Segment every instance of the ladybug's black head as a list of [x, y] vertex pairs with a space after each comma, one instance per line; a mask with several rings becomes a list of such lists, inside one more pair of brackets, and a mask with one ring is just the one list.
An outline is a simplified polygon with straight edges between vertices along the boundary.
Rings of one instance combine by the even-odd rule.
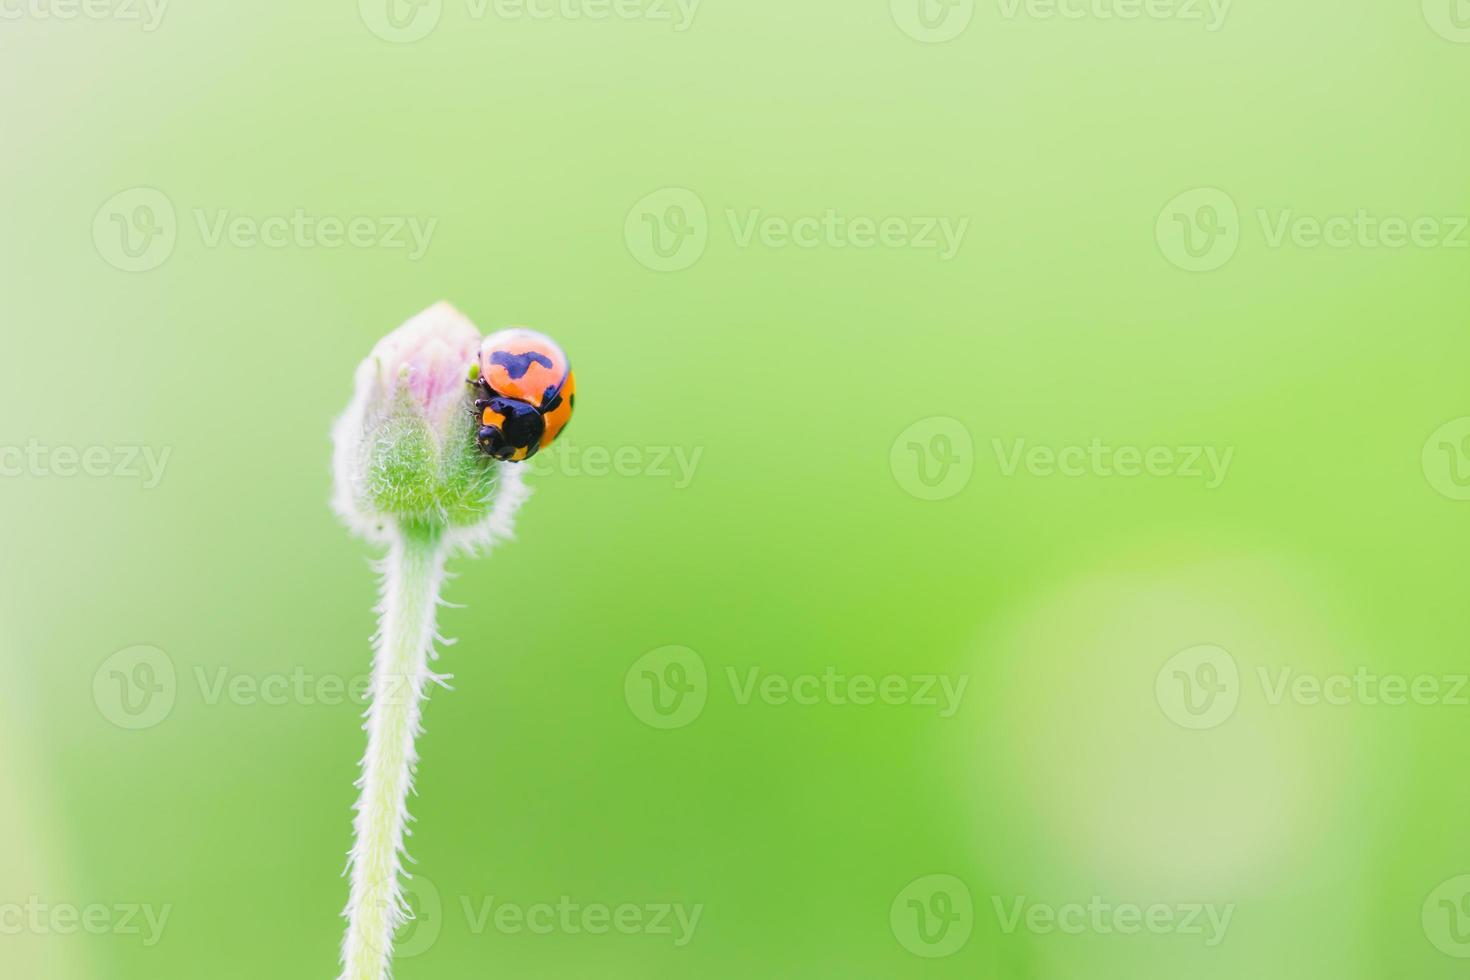
[[525, 460], [536, 453], [545, 430], [544, 416], [535, 406], [517, 399], [494, 397], [482, 408], [481, 425], [477, 435], [477, 443], [482, 452], [498, 460], [507, 461]]

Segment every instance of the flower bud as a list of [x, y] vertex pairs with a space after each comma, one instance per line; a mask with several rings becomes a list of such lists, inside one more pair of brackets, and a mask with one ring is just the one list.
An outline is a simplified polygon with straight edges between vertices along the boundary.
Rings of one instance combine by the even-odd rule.
[[472, 540], [509, 532], [509, 519], [525, 494], [518, 475], [482, 454], [474, 442], [477, 429], [468, 377], [482, 338], [472, 323], [449, 304], [442, 302], [419, 314], [382, 339], [357, 369], [353, 399], [334, 427], [334, 508], [349, 526], [371, 540], [384, 540], [396, 526], [412, 525], [454, 533]]

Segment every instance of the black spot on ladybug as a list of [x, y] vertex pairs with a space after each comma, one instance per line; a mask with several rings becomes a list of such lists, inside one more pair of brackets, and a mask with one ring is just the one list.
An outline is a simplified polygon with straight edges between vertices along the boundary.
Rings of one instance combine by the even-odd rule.
[[533, 406], [522, 402], [512, 402], [515, 407], [508, 416], [503, 427], [507, 438], [517, 447], [528, 447], [538, 443], [545, 430], [544, 416]]
[[516, 354], [504, 351], [494, 351], [490, 358], [492, 364], [505, 367], [511, 379], [519, 379], [525, 376], [532, 363], [537, 363], [548, 369], [553, 369], [554, 363], [551, 358], [545, 355], [534, 351], [523, 354]]

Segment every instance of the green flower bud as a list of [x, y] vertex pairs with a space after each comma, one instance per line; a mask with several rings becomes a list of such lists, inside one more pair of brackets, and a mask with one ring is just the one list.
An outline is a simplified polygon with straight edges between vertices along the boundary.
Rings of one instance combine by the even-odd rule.
[[482, 544], [510, 533], [514, 512], [527, 495], [519, 468], [494, 461], [477, 449], [472, 390], [467, 380], [482, 338], [473, 323], [447, 303], [440, 302], [384, 337], [356, 370], [354, 398], [334, 426], [334, 509], [353, 530], [372, 541], [390, 540], [395, 530], [408, 527], [439, 532], [459, 544]]

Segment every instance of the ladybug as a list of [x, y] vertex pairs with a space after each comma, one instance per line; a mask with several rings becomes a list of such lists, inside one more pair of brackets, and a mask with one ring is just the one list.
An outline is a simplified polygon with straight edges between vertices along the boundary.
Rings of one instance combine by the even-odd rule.
[[481, 452], [500, 461], [524, 461], [552, 442], [568, 423], [575, 403], [574, 377], [565, 353], [548, 336], [523, 328], [510, 328], [485, 337], [468, 379], [481, 396], [474, 403], [480, 426], [476, 439]]

